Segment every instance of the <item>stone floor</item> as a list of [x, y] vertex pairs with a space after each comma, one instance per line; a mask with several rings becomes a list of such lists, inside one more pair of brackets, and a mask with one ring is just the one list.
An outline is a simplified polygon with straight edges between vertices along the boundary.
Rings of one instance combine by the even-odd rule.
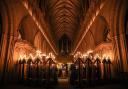
[[[127, 84], [119, 83], [115, 84], [117, 83], [113, 84], [108, 84], [97, 86], [92, 86], [81, 88], [84, 89], [128, 89], [128, 85]], [[30, 86], [18, 84], [8, 84], [10, 85], [6, 85], [2, 86], [1, 84], [0, 89], [47, 89], [45, 86], [45, 88], [42, 86]], [[49, 89], [78, 89], [80, 88], [69, 85], [68, 80], [69, 79], [59, 79], [59, 83], [56, 85], [52, 87], [49, 85]]]

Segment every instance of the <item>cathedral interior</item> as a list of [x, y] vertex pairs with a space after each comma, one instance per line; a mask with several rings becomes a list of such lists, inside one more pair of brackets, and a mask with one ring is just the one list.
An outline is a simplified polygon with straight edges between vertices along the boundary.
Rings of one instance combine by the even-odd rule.
[[105, 89], [110, 89], [114, 88], [119, 89], [127, 89], [128, 75], [128, 0], [0, 0], [0, 87], [4, 89], [28, 89], [32, 88], [37, 89], [45, 89], [49, 88], [60, 89], [72, 89], [81, 88], [86, 89], [90, 88]]

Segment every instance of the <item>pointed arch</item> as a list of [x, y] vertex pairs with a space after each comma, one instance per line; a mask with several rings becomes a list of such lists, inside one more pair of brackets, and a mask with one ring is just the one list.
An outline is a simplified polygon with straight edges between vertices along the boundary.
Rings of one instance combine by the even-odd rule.
[[38, 31], [39, 30], [37, 26], [34, 22], [32, 18], [28, 15], [24, 16], [26, 17], [23, 17], [19, 25], [18, 31], [21, 36], [21, 37], [23, 40], [27, 40], [29, 42], [34, 45], [34, 40], [33, 40], [35, 36], [35, 35]]

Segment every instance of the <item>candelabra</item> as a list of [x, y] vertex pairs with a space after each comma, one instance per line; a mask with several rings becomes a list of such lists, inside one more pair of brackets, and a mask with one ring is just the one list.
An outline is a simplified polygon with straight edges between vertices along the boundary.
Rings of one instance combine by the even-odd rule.
[[90, 86], [91, 81], [94, 82], [91, 80], [98, 80], [98, 82], [101, 78], [102, 72], [103, 70], [103, 78], [104, 80], [109, 79], [111, 79], [111, 62], [112, 64], [111, 59], [111, 55], [108, 55], [104, 57], [101, 57], [97, 54], [94, 55], [93, 51], [92, 50], [88, 50], [90, 51], [86, 51], [88, 52], [82, 55], [80, 52], [77, 52], [74, 56], [74, 63], [77, 64], [78, 64], [79, 74], [78, 72], [79, 76], [78, 75], [79, 79], [79, 84], [81, 80], [81, 73], [82, 72], [81, 69], [81, 64], [83, 64], [85, 70], [84, 72], [87, 72], [85, 73], [87, 82]]
[[82, 76], [81, 71], [81, 64], [83, 64], [83, 62], [82, 57], [83, 57], [81, 53], [79, 52], [78, 51], [74, 57], [74, 63], [78, 65], [78, 84], [80, 88], [82, 86], [81, 81], [82, 80], [81, 77], [82, 77], [81, 74]]
[[[42, 53], [38, 50], [37, 50], [35, 55], [34, 56], [30, 53], [27, 57], [25, 53], [25, 55], [20, 55], [18, 62], [19, 66], [19, 79], [21, 79], [23, 81], [27, 79], [28, 80], [30, 80], [36, 78], [36, 80], [39, 80], [40, 78], [40, 74], [41, 70], [40, 72], [40, 66], [45, 59], [44, 57], [43, 59], [44, 54], [43, 56]], [[36, 77], [35, 75], [36, 73]]]
[[49, 85], [50, 81], [50, 77], [51, 73], [50, 69], [51, 65], [56, 63], [55, 58], [55, 56], [51, 53], [50, 52], [46, 58], [46, 63], [48, 63], [48, 69], [47, 82]]

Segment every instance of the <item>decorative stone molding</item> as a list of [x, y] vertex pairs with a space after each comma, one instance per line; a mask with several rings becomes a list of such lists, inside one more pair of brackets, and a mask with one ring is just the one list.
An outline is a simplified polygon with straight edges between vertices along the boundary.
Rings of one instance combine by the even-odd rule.
[[24, 40], [19, 40], [15, 43], [14, 52], [13, 59], [14, 57], [14, 62], [18, 62], [17, 61], [20, 55], [22, 55], [26, 54], [27, 55], [31, 53], [34, 54], [36, 52], [36, 48], [34, 47], [28, 42]]

